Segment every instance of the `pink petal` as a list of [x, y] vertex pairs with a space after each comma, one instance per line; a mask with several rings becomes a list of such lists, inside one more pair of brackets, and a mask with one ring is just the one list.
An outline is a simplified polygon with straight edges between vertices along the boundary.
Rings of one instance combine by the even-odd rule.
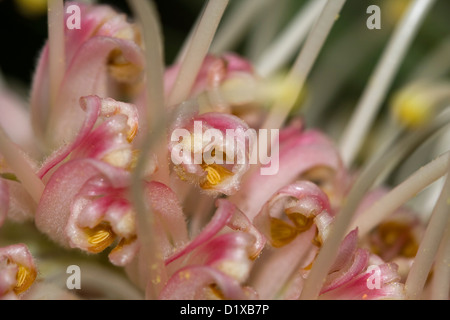
[[[266, 202], [266, 203], [258, 214], [254, 219], [254, 224], [264, 235], [270, 243], [272, 241], [271, 230], [271, 218], [280, 218], [285, 215], [284, 211], [288, 210], [292, 212], [297, 212], [308, 218], [312, 219], [323, 212], [330, 212], [330, 205], [327, 197], [323, 191], [318, 186], [311, 182], [307, 181], [299, 181], [286, 186], [274, 194], [270, 200]], [[282, 201], [289, 201], [281, 207]]]
[[54, 153], [48, 158], [46, 160], [38, 172], [38, 176], [42, 178], [53, 168], [60, 163], [76, 148], [84, 141], [93, 128], [97, 120], [100, 113], [101, 103], [100, 98], [90, 97], [80, 99], [80, 104], [86, 114], [85, 119], [74, 141], [68, 145], [64, 146]]
[[0, 118], [0, 127], [2, 127], [14, 143], [18, 144], [21, 148], [26, 150], [30, 153], [37, 153], [36, 147], [30, 121], [30, 116], [26, 108], [26, 101], [22, 100], [22, 98], [8, 91], [0, 86], [0, 114], [2, 115]]
[[77, 106], [79, 97], [91, 95], [108, 96], [114, 96], [107, 90], [107, 81], [105, 78], [105, 61], [113, 50], [119, 49], [126, 60], [139, 67], [143, 67], [144, 63], [141, 50], [135, 43], [124, 40], [106, 37], [94, 37], [84, 44], [69, 66], [66, 72], [59, 95], [58, 104], [62, 106], [55, 115], [56, 121], [50, 124], [51, 128], [53, 144], [59, 145], [61, 141], [71, 139], [77, 131], [82, 123], [83, 115], [81, 111]]
[[249, 256], [249, 249], [252, 243], [253, 238], [249, 235], [242, 232], [233, 232], [217, 236], [194, 251], [186, 262], [186, 265], [207, 265], [219, 270], [242, 283], [247, 280], [250, 271], [251, 263]]
[[[74, 118], [73, 130], [67, 133], [66, 140], [70, 140], [82, 121], [82, 115], [77, 109], [78, 98], [92, 94], [103, 95], [106, 91], [106, 63], [110, 52], [115, 49], [122, 50], [124, 57], [138, 67], [143, 65], [143, 58], [138, 56], [139, 49], [136, 45], [132, 44], [132, 40], [120, 40], [119, 37], [126, 38], [133, 27], [127, 22], [124, 15], [118, 15], [111, 7], [98, 5], [92, 6], [76, 3], [81, 10], [81, 29], [71, 30], [65, 27], [65, 49], [67, 70], [66, 71], [65, 82], [60, 89], [61, 100], [57, 103], [60, 109], [72, 110], [74, 115], [78, 115], [78, 119]], [[50, 116], [49, 85], [49, 53], [47, 43], [41, 54], [33, 80], [31, 98], [31, 110], [33, 127], [39, 139], [45, 139], [46, 132]], [[64, 99], [68, 99], [69, 103], [65, 103]], [[66, 7], [72, 4], [67, 2]], [[50, 136], [46, 139], [55, 139]], [[57, 142], [54, 147], [60, 146]], [[68, 19], [69, 13], [64, 17]], [[113, 44], [104, 38], [111, 40]], [[66, 121], [70, 126], [70, 120]], [[131, 54], [133, 50], [137, 52]], [[63, 129], [63, 125], [58, 127]], [[112, 92], [109, 96], [113, 96]]]
[[[307, 267], [313, 260], [318, 250], [317, 246], [312, 246], [311, 243], [315, 235], [315, 228], [313, 227], [299, 235], [291, 242], [284, 246], [275, 250], [265, 251], [261, 257], [257, 260], [252, 272], [252, 279], [250, 284], [258, 293], [261, 299], [276, 299], [289, 293], [283, 290], [284, 286], [289, 284], [291, 280], [290, 277], [296, 273], [299, 269]], [[294, 287], [290, 289], [296, 291]]]
[[240, 209], [252, 220], [258, 214], [265, 202], [269, 200], [278, 190], [298, 179], [304, 173], [310, 169], [317, 167], [327, 167], [340, 174], [343, 169], [341, 160], [338, 151], [334, 146], [331, 141], [319, 132], [313, 130], [295, 134], [289, 133], [287, 141], [280, 141], [279, 160], [279, 168], [278, 173], [271, 175], [261, 175], [258, 169], [255, 173], [247, 179], [245, 184], [241, 186], [241, 191], [235, 198], [235, 202]]
[[399, 278], [394, 264], [383, 264], [378, 266], [381, 274], [380, 282], [380, 288], [369, 288], [368, 283], [373, 275], [371, 272], [365, 272], [361, 273], [345, 284], [333, 290], [327, 292], [319, 296], [319, 299], [326, 300], [369, 300], [392, 299], [405, 299], [404, 289], [404, 285], [398, 282]]
[[158, 215], [167, 235], [170, 239], [170, 242], [173, 243], [175, 248], [180, 247], [188, 242], [188, 235], [186, 219], [177, 196], [170, 188], [163, 184], [155, 181], [153, 181], [147, 184], [149, 199], [152, 205], [154, 212]]
[[214, 236], [228, 223], [232, 216], [236, 208], [228, 201], [223, 201], [218, 203], [219, 204], [218, 208], [215, 213], [211, 220], [201, 232], [201, 233], [194, 238], [189, 244], [165, 260], [166, 265], [167, 265], [180, 258], [211, 239]]
[[64, 246], [69, 246], [70, 242], [70, 238], [66, 233], [66, 228], [71, 218], [72, 210], [71, 208], [75, 197], [86, 182], [93, 177], [102, 176], [106, 177], [111, 183], [113, 187], [123, 187], [128, 178], [127, 173], [120, 169], [111, 166], [103, 162], [90, 159], [82, 159], [80, 160], [73, 160], [61, 165], [58, 169], [52, 176], [47, 184], [37, 209], [35, 220], [37, 226], [40, 231], [46, 234], [53, 240]]
[[[210, 298], [217, 298], [217, 296], [213, 297], [208, 296], [206, 289], [211, 289], [212, 286], [217, 286], [221, 293], [226, 299], [237, 300], [244, 300], [254, 298], [256, 298], [248, 295], [249, 291], [242, 288], [238, 281], [211, 267], [205, 266], [192, 266], [180, 270], [171, 277], [159, 296], [159, 299], [164, 300], [190, 300], [197, 299], [204, 300]], [[213, 295], [211, 291], [211, 296]]]

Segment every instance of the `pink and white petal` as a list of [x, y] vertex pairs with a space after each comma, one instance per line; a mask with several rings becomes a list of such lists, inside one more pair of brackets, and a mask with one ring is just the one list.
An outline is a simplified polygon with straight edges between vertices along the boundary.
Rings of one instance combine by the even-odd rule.
[[[227, 299], [236, 300], [245, 300], [253, 297], [248, 295], [249, 291], [242, 288], [238, 281], [211, 267], [205, 266], [192, 266], [181, 269], [173, 275], [163, 289], [159, 297], [162, 300], [189, 300], [198, 299], [202, 300], [211, 299], [215, 299], [223, 297]], [[216, 295], [214, 291], [219, 291]]]
[[151, 204], [154, 211], [159, 217], [162, 225], [175, 249], [188, 243], [189, 239], [186, 218], [178, 198], [176, 194], [168, 187], [160, 182], [153, 181], [147, 184], [148, 196]]
[[357, 249], [355, 253], [349, 266], [346, 266], [342, 269], [329, 274], [323, 287], [321, 293], [325, 293], [341, 286], [345, 285], [346, 283], [351, 281], [365, 269], [367, 265], [369, 254], [367, 250]]
[[165, 260], [166, 266], [178, 259], [187, 254], [191, 252], [196, 248], [210, 240], [214, 236], [225, 227], [232, 217], [232, 216], [235, 211], [235, 206], [231, 203], [227, 201], [218, 202], [218, 207], [214, 215], [211, 220], [200, 233], [192, 241], [169, 257]]
[[[85, 43], [98, 32], [100, 26], [117, 14], [110, 6], [103, 5], [89, 6], [78, 2], [66, 2], [65, 19], [66, 22], [72, 13], [66, 11], [70, 5], [75, 4], [80, 8], [81, 21], [80, 29], [72, 29], [65, 28], [65, 47], [66, 63], [68, 66], [73, 59], [78, 53], [81, 47]], [[49, 52], [48, 43], [46, 43], [40, 55], [36, 71], [33, 78], [31, 94], [31, 111], [33, 128], [39, 139], [44, 139], [50, 111], [49, 88]], [[104, 32], [103, 35], [113, 35]]]
[[344, 239], [341, 244], [339, 248], [338, 254], [335, 261], [331, 267], [329, 272], [331, 273], [343, 269], [353, 257], [357, 249], [358, 241], [358, 236], [357, 229], [350, 232]]
[[249, 249], [253, 240], [251, 236], [242, 232], [234, 232], [230, 233], [226, 233], [215, 237], [194, 251], [186, 262], [186, 265], [207, 265], [219, 270], [242, 283], [246, 281], [249, 275], [251, 267], [251, 261], [249, 255]]
[[70, 153], [86, 140], [87, 136], [92, 130], [100, 114], [101, 102], [100, 98], [93, 96], [86, 97], [80, 98], [80, 104], [81, 108], [85, 111], [85, 118], [83, 123], [74, 141], [62, 147], [58, 150], [53, 153], [50, 157], [46, 159], [44, 163], [39, 170], [38, 175], [41, 179], [53, 168], [63, 161]]
[[58, 96], [57, 105], [60, 106], [51, 117], [48, 132], [51, 132], [51, 136], [46, 136], [51, 146], [59, 146], [62, 141], [69, 141], [73, 139], [75, 134], [79, 129], [82, 123], [83, 115], [82, 111], [77, 107], [79, 98], [83, 96], [93, 95], [115, 97], [113, 92], [108, 92], [108, 81], [106, 71], [106, 63], [107, 59], [113, 50], [120, 50], [125, 60], [140, 68], [144, 66], [144, 60], [142, 55], [142, 51], [138, 45], [130, 41], [107, 37], [102, 37], [98, 36], [91, 39], [84, 43], [71, 63], [68, 67]]
[[70, 246], [70, 238], [77, 235], [68, 232], [67, 227], [72, 219], [72, 207], [75, 198], [84, 184], [94, 177], [102, 176], [109, 180], [113, 187], [123, 187], [128, 176], [124, 171], [102, 162], [91, 159], [82, 159], [80, 160], [72, 160], [62, 165], [58, 169], [52, 176], [47, 184], [37, 209], [35, 220], [37, 226], [40, 231], [46, 234], [54, 241], [64, 246]]
[[29, 153], [34, 155], [38, 155], [38, 152], [31, 125], [29, 112], [26, 108], [27, 104], [22, 98], [15, 94], [0, 86], [0, 114], [2, 115], [0, 118], [0, 125], [11, 139], [11, 140]]
[[9, 202], [8, 219], [15, 222], [19, 222], [32, 221], [34, 218], [37, 206], [36, 202], [33, 199], [28, 192], [24, 188], [21, 183], [15, 181], [5, 180], [6, 184], [8, 185], [9, 195]]
[[316, 246], [310, 245], [315, 235], [315, 228], [313, 227], [297, 236], [293, 241], [282, 247], [274, 250], [268, 250], [257, 260], [252, 272], [250, 284], [258, 293], [261, 299], [276, 299], [286, 294], [282, 288], [291, 281], [290, 277], [295, 276], [297, 271], [308, 266], [314, 259], [318, 249]]
[[280, 141], [279, 164], [279, 169], [277, 173], [273, 175], [261, 175], [259, 170], [246, 180], [245, 184], [241, 188], [242, 192], [235, 197], [235, 202], [240, 209], [252, 220], [258, 214], [265, 202], [269, 200], [278, 190], [298, 179], [302, 174], [311, 169], [317, 167], [327, 167], [337, 172], [342, 170], [342, 163], [338, 151], [326, 137], [315, 131], [309, 131], [291, 137], [286, 141]]

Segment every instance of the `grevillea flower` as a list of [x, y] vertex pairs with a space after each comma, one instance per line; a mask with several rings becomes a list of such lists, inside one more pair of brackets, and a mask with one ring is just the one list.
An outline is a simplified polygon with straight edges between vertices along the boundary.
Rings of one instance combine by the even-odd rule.
[[[81, 4], [76, 4], [80, 9], [80, 13], [82, 17], [80, 29], [71, 30], [64, 27], [65, 44], [64, 49], [65, 55], [65, 70], [59, 88], [51, 88], [58, 92], [53, 102], [48, 94], [51, 83], [51, 75], [49, 74], [50, 44], [46, 45], [41, 54], [33, 82], [33, 87], [31, 93], [31, 111], [34, 130], [43, 139], [46, 146], [57, 147], [64, 141], [71, 140], [79, 129], [85, 116], [79, 106], [80, 97], [96, 94], [103, 97], [116, 98], [122, 95], [118, 85], [122, 83], [129, 85], [136, 85], [141, 80], [144, 62], [142, 52], [139, 43], [139, 33], [136, 27], [126, 21], [126, 16], [118, 13], [108, 6], [89, 6]], [[65, 14], [65, 21], [69, 18], [69, 14]], [[71, 6], [70, 1], [65, 7]], [[59, 106], [52, 109], [52, 105]]]
[[1, 248], [0, 249], [0, 299], [16, 299], [28, 289], [34, 282], [37, 276], [37, 271], [35, 263], [27, 247], [22, 244], [17, 244]]
[[250, 131], [248, 125], [238, 117], [223, 113], [208, 113], [192, 116], [182, 113], [175, 122], [175, 126], [172, 132], [169, 150], [177, 173], [182, 180], [187, 180], [196, 184], [204, 190], [215, 193], [219, 192], [228, 195], [235, 193], [239, 188], [240, 180], [249, 167], [252, 148], [256, 135]]
[[[105, 5], [48, 0], [49, 37], [39, 55], [28, 102], [8, 77], [0, 85], [0, 299], [25, 299], [142, 298], [155, 299], [263, 299], [449, 299], [448, 271], [449, 245], [448, 208], [450, 192], [448, 137], [430, 146], [444, 154], [425, 165], [428, 154], [413, 151], [450, 121], [445, 105], [450, 96], [445, 76], [447, 68], [448, 43], [436, 49], [431, 58], [418, 67], [399, 93], [392, 80], [433, 0], [413, 1], [401, 19], [347, 125], [348, 111], [334, 94], [344, 90], [348, 76], [358, 79], [357, 89], [360, 84], [359, 70], [369, 51], [378, 52], [377, 42], [364, 43], [355, 51], [354, 39], [369, 39], [355, 30], [377, 28], [372, 16], [364, 26], [350, 24], [344, 0], [307, 2], [282, 31], [273, 11], [281, 2], [209, 0], [175, 60], [167, 66], [158, 14], [152, 0], [128, 0], [132, 17]], [[368, 131], [392, 86], [392, 121], [380, 120], [380, 131]], [[318, 56], [335, 22], [345, 24], [337, 33], [330, 56]], [[424, 188], [447, 174], [440, 185], [433, 185], [437, 197], [419, 194]], [[241, 47], [232, 45], [251, 24], [255, 26]], [[409, 169], [412, 164], [423, 167], [404, 180], [399, 166]], [[227, 21], [220, 23], [229, 3], [237, 8]], [[383, 38], [394, 24], [392, 19], [376, 34]], [[295, 61], [292, 52], [302, 47]], [[316, 61], [321, 65], [309, 76]], [[296, 8], [297, 1], [284, 0]]]

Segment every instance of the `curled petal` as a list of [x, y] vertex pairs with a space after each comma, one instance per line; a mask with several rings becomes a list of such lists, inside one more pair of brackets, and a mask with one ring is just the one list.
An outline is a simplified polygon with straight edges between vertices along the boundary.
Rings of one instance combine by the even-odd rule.
[[265, 204], [260, 212], [254, 219], [255, 224], [261, 231], [269, 241], [272, 246], [281, 247], [295, 239], [298, 235], [307, 230], [313, 225], [316, 216], [321, 213], [330, 211], [330, 205], [327, 197], [321, 189], [313, 183], [308, 181], [299, 181], [285, 187], [280, 190]]
[[369, 300], [392, 299], [405, 299], [404, 289], [404, 285], [399, 282], [400, 277], [397, 272], [397, 266], [392, 263], [375, 264], [380, 262], [381, 259], [376, 259], [376, 263], [372, 265], [373, 259], [370, 257], [369, 265], [365, 271], [354, 277], [345, 284], [327, 292], [319, 296], [319, 299], [330, 300]]
[[[183, 113], [178, 118], [172, 131], [169, 149], [177, 173], [183, 180], [187, 180], [199, 185], [204, 190], [214, 195], [221, 193], [228, 195], [235, 193], [239, 188], [240, 180], [249, 167], [251, 151], [256, 134], [240, 119], [231, 115], [219, 113], [208, 113], [193, 116]], [[182, 141], [178, 141], [181, 136]]]
[[234, 233], [227, 233], [216, 237], [194, 251], [186, 263], [188, 265], [207, 265], [219, 270], [242, 283], [248, 279], [251, 266], [251, 261], [249, 255], [249, 249], [252, 243], [253, 239], [251, 236], [242, 232], [238, 232]]
[[81, 106], [85, 112], [85, 118], [83, 123], [76, 137], [73, 142], [60, 148], [60, 149], [56, 151], [48, 158], [46, 160], [39, 170], [38, 175], [41, 179], [53, 168], [63, 161], [70, 153], [82, 143], [84, 142], [86, 138], [93, 128], [100, 114], [100, 110], [101, 106], [98, 99], [80, 99]]
[[181, 269], [172, 276], [160, 294], [159, 299], [164, 300], [188, 300], [199, 299], [201, 300], [223, 298], [221, 299], [243, 300], [256, 298], [251, 290], [241, 287], [238, 281], [211, 267], [205, 266], [192, 266]]
[[235, 210], [235, 208], [233, 204], [227, 201], [220, 201], [218, 207], [218, 208], [210, 222], [206, 226], [191, 242], [166, 259], [165, 263], [167, 265], [185, 255], [201, 245], [204, 244], [215, 236], [219, 231], [223, 229], [230, 220]]
[[86, 204], [90, 201], [79, 196], [80, 190], [82, 190], [83, 186], [94, 178], [105, 179], [109, 182], [110, 187], [118, 189], [123, 188], [127, 185], [129, 176], [127, 172], [109, 165], [103, 162], [90, 159], [79, 159], [70, 161], [60, 166], [52, 176], [47, 184], [37, 209], [35, 221], [38, 229], [49, 236], [53, 240], [64, 246], [70, 247], [76, 237], [81, 235], [78, 232], [72, 232], [68, 233], [68, 228], [73, 221], [74, 217], [74, 210], [80, 214], [83, 202]]
[[[144, 62], [139, 44], [139, 36], [136, 28], [127, 21], [125, 15], [120, 15], [109, 6], [90, 6], [77, 3], [82, 17], [80, 29], [71, 30], [65, 27], [65, 39], [66, 70], [63, 82], [59, 90], [59, 100], [55, 103], [58, 107], [56, 116], [50, 108], [49, 87], [49, 49], [47, 44], [42, 51], [33, 81], [31, 97], [31, 108], [33, 127], [38, 137], [50, 143], [51, 147], [59, 147], [62, 141], [70, 141], [82, 123], [83, 115], [77, 107], [78, 99], [82, 96], [94, 94], [113, 97], [119, 89], [107, 82], [113, 79], [119, 82], [130, 82], [141, 75]], [[51, 137], [50, 134], [55, 135], [54, 129], [60, 130], [61, 137]], [[65, 18], [69, 20], [69, 12]], [[66, 8], [71, 4], [67, 3]], [[51, 129], [46, 128], [50, 125]]]
[[34, 282], [37, 276], [37, 270], [32, 256], [27, 247], [23, 244], [16, 244], [1, 248], [0, 249], [0, 298], [5, 297], [11, 297], [11, 294], [18, 295], [26, 291]]
[[133, 105], [119, 102], [109, 98], [103, 100], [97, 96], [88, 96], [80, 98], [80, 103], [81, 107], [86, 113], [85, 119], [74, 141], [69, 144], [62, 147], [51, 155], [44, 163], [38, 173], [41, 178], [45, 176], [50, 170], [54, 168], [70, 155], [71, 159], [82, 158], [93, 158], [105, 161], [118, 167], [128, 168], [133, 164], [134, 158], [131, 143], [136, 135], [138, 130], [137, 109]]

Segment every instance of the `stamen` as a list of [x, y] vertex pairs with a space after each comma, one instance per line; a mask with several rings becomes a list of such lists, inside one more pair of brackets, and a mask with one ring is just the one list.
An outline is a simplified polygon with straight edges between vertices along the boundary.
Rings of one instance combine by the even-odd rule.
[[35, 271], [27, 268], [21, 265], [18, 266], [18, 271], [16, 275], [16, 281], [17, 279], [16, 286], [14, 287], [14, 291], [17, 295], [27, 290], [33, 283], [36, 278], [37, 275]]
[[351, 165], [361, 146], [367, 134], [384, 99], [398, 69], [408, 49], [422, 22], [435, 0], [415, 0], [410, 6], [395, 30], [384, 52], [378, 65], [355, 110], [349, 124], [346, 128], [341, 139], [340, 148], [344, 162], [347, 166]]
[[207, 174], [206, 179], [200, 186], [204, 189], [208, 189], [212, 188], [222, 182], [226, 177], [234, 175], [233, 174], [233, 173], [227, 169], [222, 166], [215, 164], [208, 165], [204, 164], [202, 166], [204, 170]]
[[98, 253], [102, 251], [111, 245], [114, 241], [116, 237], [110, 225], [106, 223], [102, 223], [92, 229], [86, 227], [85, 232], [88, 237], [88, 241], [92, 246], [88, 250], [94, 253]]

